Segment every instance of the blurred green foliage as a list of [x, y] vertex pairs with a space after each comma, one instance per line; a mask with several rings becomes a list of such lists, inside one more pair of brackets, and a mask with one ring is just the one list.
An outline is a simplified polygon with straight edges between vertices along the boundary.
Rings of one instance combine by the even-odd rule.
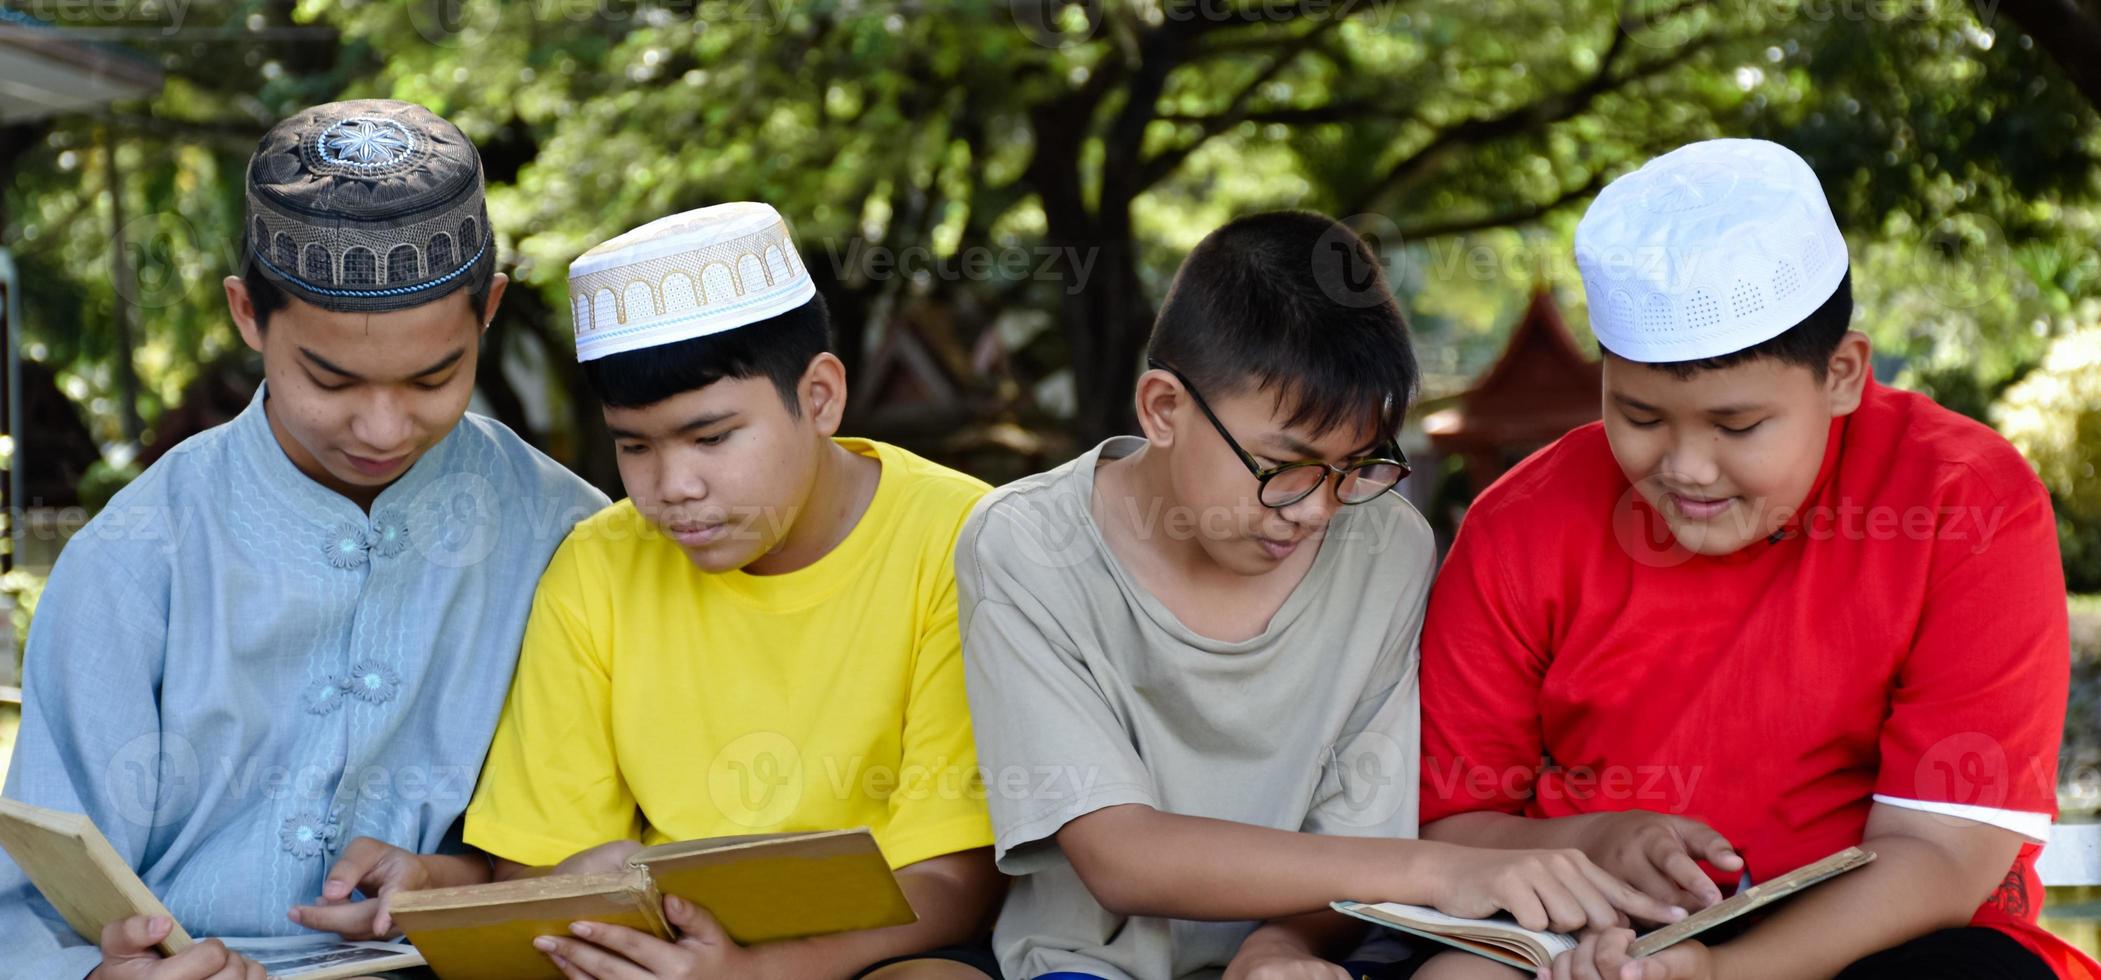
[[[1411, 310], [1433, 390], [1454, 390], [1491, 360], [1533, 284], [1549, 285], [1586, 341], [1584, 302], [1568, 254], [1573, 222], [1596, 187], [1655, 153], [1703, 136], [1748, 135], [1783, 140], [1815, 164], [1852, 244], [1860, 319], [1895, 377], [1978, 417], [2077, 323], [2101, 287], [2101, 131], [2093, 108], [2019, 24], [1963, 3], [1385, 0], [944, 0], [937, 4], [848, 0], [415, 0], [405, 3], [244, 0], [137, 1], [118, 23], [47, 3], [64, 27], [109, 29], [168, 72], [162, 94], [104, 117], [54, 119], [2, 153], [4, 240], [27, 268], [31, 355], [55, 367], [103, 441], [116, 438], [116, 372], [135, 369], [149, 428], [217, 358], [240, 355], [217, 281], [238, 266], [242, 168], [255, 139], [275, 118], [327, 98], [379, 96], [419, 100], [459, 123], [484, 150], [503, 259], [517, 281], [499, 319], [481, 389], [491, 410], [587, 474], [610, 471], [569, 359], [565, 263], [593, 242], [664, 213], [726, 199], [767, 199], [787, 213], [836, 316], [844, 358], [856, 369], [912, 311], [940, 311], [928, 341], [970, 395], [961, 423], [1010, 422], [1065, 446], [1117, 428], [1149, 314], [1185, 249], [1232, 213], [1296, 205], [1341, 215], [1385, 249], [1394, 283]], [[122, 178], [136, 295], [119, 298], [109, 285], [109, 196], [99, 155], [115, 150]], [[970, 355], [989, 331], [1005, 337], [1007, 384], [972, 371]], [[115, 303], [132, 302], [139, 342], [126, 361], [105, 328]], [[971, 271], [968, 255], [1027, 249], [1038, 260]], [[1068, 246], [1085, 251], [1088, 268], [1040, 260]], [[904, 273], [884, 263], [917, 249], [930, 259]], [[1014, 329], [1016, 314], [1046, 315], [1053, 329]], [[899, 436], [936, 441], [955, 424]]]

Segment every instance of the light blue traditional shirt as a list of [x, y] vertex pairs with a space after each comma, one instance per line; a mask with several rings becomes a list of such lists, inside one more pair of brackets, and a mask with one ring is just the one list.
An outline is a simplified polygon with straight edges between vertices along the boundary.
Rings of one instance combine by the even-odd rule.
[[[290, 906], [315, 902], [336, 853], [354, 837], [367, 836], [423, 854], [459, 849], [458, 830], [508, 688], [537, 578], [573, 523], [608, 504], [603, 495], [490, 419], [470, 414], [365, 510], [299, 472], [269, 429], [261, 390], [237, 419], [184, 441], [123, 490], [68, 542], [40, 600], [28, 638], [22, 724], [5, 791], [7, 798], [88, 815], [183, 925], [197, 935], [260, 937], [302, 933], [286, 918]], [[68, 928], [9, 859], [0, 854], [0, 974], [42, 980], [82, 978], [100, 961], [98, 951]]]

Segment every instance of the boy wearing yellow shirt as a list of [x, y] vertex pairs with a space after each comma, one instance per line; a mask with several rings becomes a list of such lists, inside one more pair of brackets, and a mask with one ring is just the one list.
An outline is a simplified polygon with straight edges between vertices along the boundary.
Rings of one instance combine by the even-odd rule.
[[739, 948], [701, 909], [667, 898], [665, 917], [684, 934], [676, 943], [596, 923], [538, 944], [570, 978], [966, 978], [997, 974], [979, 942], [1000, 893], [962, 679], [952, 558], [956, 534], [986, 485], [885, 443], [834, 438], [847, 397], [842, 363], [829, 351], [826, 312], [777, 212], [765, 205], [737, 202], [656, 220], [586, 252], [569, 269], [579, 361], [603, 407], [629, 497], [577, 526], [547, 568], [534, 601], [517, 674], [466, 822], [465, 840], [495, 857], [498, 878], [553, 864], [560, 872], [615, 869], [637, 848], [672, 840], [869, 826], [920, 918], [909, 926]]

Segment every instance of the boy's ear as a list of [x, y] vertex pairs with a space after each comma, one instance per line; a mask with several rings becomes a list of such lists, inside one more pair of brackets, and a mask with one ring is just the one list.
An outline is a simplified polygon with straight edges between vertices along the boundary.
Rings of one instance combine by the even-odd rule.
[[1189, 396], [1172, 374], [1160, 369], [1148, 369], [1138, 379], [1134, 396], [1138, 424], [1149, 444], [1164, 447], [1173, 445], [1175, 430], [1175, 412]]
[[480, 331], [485, 332], [492, 323], [509, 281], [506, 273], [496, 272], [492, 276], [484, 307], [479, 313], [481, 322]]
[[843, 363], [835, 354], [824, 352], [812, 358], [798, 384], [798, 392], [802, 408], [822, 435], [828, 438], [836, 434], [841, 427], [847, 398], [846, 376]]
[[253, 301], [244, 281], [239, 276], [227, 276], [222, 281], [230, 313], [244, 342], [259, 354], [263, 352], [263, 331], [257, 320]]
[[1872, 373], [1871, 342], [1862, 331], [1847, 331], [1828, 362], [1826, 376], [1826, 391], [1833, 417], [1851, 414], [1859, 407], [1866, 385]]

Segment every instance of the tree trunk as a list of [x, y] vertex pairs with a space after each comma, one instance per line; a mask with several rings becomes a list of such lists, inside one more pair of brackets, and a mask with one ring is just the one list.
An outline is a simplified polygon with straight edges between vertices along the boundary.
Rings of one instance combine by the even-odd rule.
[[1088, 106], [1076, 101], [1042, 106], [1034, 113], [1033, 129], [1038, 145], [1027, 173], [1046, 215], [1046, 242], [1062, 256], [1056, 266], [1067, 278], [1054, 284], [1063, 290], [1057, 319], [1067, 343], [1074, 383], [1075, 411], [1070, 430], [1080, 446], [1091, 446], [1108, 437], [1136, 432], [1133, 392], [1143, 348], [1149, 334], [1152, 311], [1140, 285], [1131, 231], [1130, 198], [1106, 186], [1097, 210], [1089, 210], [1079, 176]]
[[[1134, 389], [1155, 311], [1140, 281], [1132, 222], [1132, 203], [1146, 188], [1145, 130], [1155, 118], [1168, 75], [1186, 60], [1196, 39], [1186, 22], [1145, 31], [1134, 60], [1125, 67], [1100, 66], [1088, 84], [1031, 112], [1031, 130], [1038, 145], [1025, 174], [1042, 202], [1050, 244], [1080, 258], [1060, 265], [1073, 277], [1084, 267], [1088, 275], [1069, 281], [1058, 318], [1070, 348], [1076, 403], [1072, 432], [1081, 446], [1091, 445], [1111, 436], [1136, 432]], [[1081, 181], [1083, 149], [1104, 105], [1115, 105], [1101, 133], [1100, 179], [1095, 205], [1089, 208]], [[1123, 72], [1120, 105], [1105, 99], [1100, 83]]]
[[113, 289], [112, 324], [114, 344], [111, 360], [121, 432], [126, 443], [137, 446], [143, 429], [138, 409], [138, 384], [133, 355], [136, 346], [131, 323], [132, 304], [136, 295], [127, 250], [122, 184], [116, 159], [117, 143], [113, 132], [105, 127], [102, 136], [105, 181], [110, 200], [110, 242]]
[[[0, 187], [10, 186], [13, 162], [33, 149], [44, 137], [49, 128], [48, 123], [41, 122], [0, 126]], [[0, 229], [4, 229], [8, 222], [4, 195], [0, 195]]]
[[1977, 4], [1979, 18], [1989, 27], [1997, 27], [1992, 23], [1994, 12], [2000, 9], [2043, 46], [2093, 107], [2101, 111], [2101, 5], [2091, 0], [1982, 0]]
[[1133, 393], [1153, 314], [1138, 279], [1133, 244], [1126, 230], [1121, 237], [1107, 235], [1087, 243], [1054, 242], [1095, 251], [1090, 275], [1077, 292], [1066, 296], [1058, 314], [1070, 348], [1076, 408], [1072, 431], [1081, 446], [1090, 446], [1111, 436], [1136, 432]]

